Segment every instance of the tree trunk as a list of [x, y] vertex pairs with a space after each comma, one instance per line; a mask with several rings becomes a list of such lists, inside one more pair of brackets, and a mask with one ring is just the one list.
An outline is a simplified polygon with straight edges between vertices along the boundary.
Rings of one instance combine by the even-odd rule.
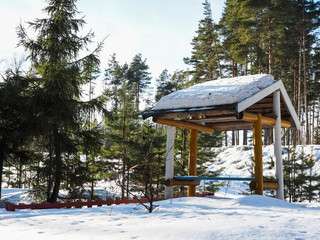
[[[269, 44], [268, 48], [269, 58], [269, 74], [272, 75], [273, 75], [273, 50], [271, 38], [271, 22], [270, 11], [270, 7], [269, 5], [268, 7], [268, 36]], [[268, 2], [268, 5], [271, 3], [269, 2]]]
[[61, 143], [59, 137], [58, 129], [55, 126], [54, 134], [55, 152], [55, 164], [54, 162], [55, 168], [54, 185], [52, 193], [49, 199], [50, 204], [51, 203], [55, 203], [57, 200], [59, 192], [60, 186], [62, 179], [62, 166], [61, 147]]
[[235, 132], [236, 131], [232, 130], [232, 146], [236, 145], [235, 144]]
[[3, 151], [0, 149], [0, 199], [1, 201], [2, 186], [2, 180], [3, 168], [4, 162], [5, 160]]
[[[49, 173], [49, 175], [47, 181], [47, 202], [49, 202], [50, 198], [50, 194], [52, 187], [53, 183], [52, 182], [52, 174]], [[51, 140], [52, 140], [50, 136], [50, 144], [49, 142], [50, 146], [49, 159], [49, 164], [48, 168], [51, 169], [52, 169], [53, 165], [52, 149]]]
[[245, 64], [244, 75], [247, 76], [248, 70], [248, 57], [246, 56], [245, 60]]
[[217, 47], [216, 40], [214, 40], [214, 45], [217, 61], [218, 66], [219, 70], [219, 75], [221, 80], [223, 76], [222, 74], [222, 70], [219, 57], [218, 51]]
[[140, 91], [140, 87], [139, 82], [137, 82], [137, 86], [136, 99], [136, 111], [139, 112], [139, 105]]
[[225, 145], [227, 148], [228, 144], [228, 134], [226, 130], [225, 132]]
[[53, 190], [51, 195], [49, 199], [50, 204], [51, 203], [55, 203], [57, 200], [59, 192], [61, 182], [62, 178], [62, 161], [60, 153], [59, 154], [55, 159], [56, 162], [55, 167], [55, 178]]
[[[122, 150], [122, 158], [121, 156], [122, 162], [122, 175], [121, 192], [121, 197], [123, 201], [125, 197], [126, 180], [125, 178], [126, 172], [126, 159], [125, 161], [126, 155], [126, 147], [124, 146]], [[123, 108], [123, 118], [122, 133], [122, 137], [123, 141], [125, 140], [126, 136], [126, 101], [124, 97]]]
[[243, 145], [248, 145], [248, 143], [247, 138], [248, 140], [247, 135], [247, 130], [243, 130]]
[[[300, 33], [300, 39], [299, 46], [300, 44], [299, 51], [299, 61], [298, 78], [298, 84], [297, 82], [298, 88], [298, 96], [297, 94], [298, 102], [298, 109], [297, 113], [300, 120], [300, 122], [302, 118], [301, 113], [301, 83], [302, 65], [302, 30]], [[300, 132], [298, 132], [298, 144], [301, 144]]]
[[[315, 127], [314, 129], [315, 123], [315, 109], [316, 97], [314, 93], [313, 97], [312, 110], [312, 127], [311, 131], [312, 135], [311, 134], [312, 139], [311, 140], [311, 144], [316, 144], [315, 141], [315, 133], [314, 135]], [[316, 88], [316, 77], [314, 74], [314, 84], [315, 88]], [[316, 92], [318, 91], [315, 89], [315, 93]]]
[[[18, 179], [18, 188], [22, 188], [22, 165], [20, 162], [19, 164]], [[21, 162], [21, 159], [20, 160]]]
[[95, 180], [94, 182], [95, 178], [95, 175], [94, 177], [95, 173], [94, 169], [95, 163], [95, 158], [93, 154], [91, 155], [92, 159], [92, 169], [93, 173], [92, 171], [91, 187], [91, 198], [93, 201], [94, 197], [94, 186]]
[[308, 109], [307, 94], [307, 83], [306, 70], [307, 72], [306, 65], [306, 58], [305, 39], [305, 28], [303, 31], [303, 57], [304, 75], [304, 106], [305, 110], [306, 126], [306, 144], [309, 144], [310, 142], [309, 125]]
[[316, 137], [316, 144], [319, 144], [319, 132], [320, 120], [319, 122], [320, 118], [320, 111], [318, 111], [317, 122], [317, 124], [318, 128], [317, 126]]

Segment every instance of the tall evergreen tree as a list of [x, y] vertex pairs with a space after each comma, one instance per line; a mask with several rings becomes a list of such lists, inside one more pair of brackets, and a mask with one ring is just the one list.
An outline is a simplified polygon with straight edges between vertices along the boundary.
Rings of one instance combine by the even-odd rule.
[[111, 104], [111, 111], [116, 110], [117, 110], [118, 106], [118, 101], [119, 99], [118, 92], [121, 87], [123, 83], [123, 81], [127, 81], [129, 67], [127, 63], [126, 63], [122, 65], [118, 62], [116, 58], [116, 54], [114, 53], [111, 57], [110, 61], [109, 59], [108, 67], [105, 71], [105, 93], [108, 97], [108, 103]]
[[167, 69], [166, 69], [162, 71], [162, 72], [156, 80], [157, 89], [156, 90], [155, 101], [159, 101], [162, 97], [167, 95], [171, 93], [171, 92], [178, 91], [179, 89], [179, 84], [182, 84], [177, 81], [181, 81], [180, 80], [176, 71], [172, 77], [171, 73], [170, 75]]
[[48, 156], [46, 163], [46, 167], [50, 169], [48, 179], [48, 202], [56, 202], [58, 195], [60, 186], [65, 177], [66, 158], [66, 154], [74, 154], [78, 152], [81, 145], [86, 145], [86, 149], [94, 148], [99, 145], [99, 140], [95, 136], [98, 132], [94, 130], [85, 130], [82, 128], [83, 124], [83, 119], [94, 109], [102, 109], [102, 104], [101, 99], [93, 99], [88, 102], [81, 102], [82, 91], [81, 87], [92, 79], [92, 75], [96, 73], [99, 62], [97, 55], [102, 47], [99, 43], [95, 51], [82, 58], [79, 58], [80, 51], [85, 50], [88, 44], [92, 42], [93, 33], [91, 32], [82, 37], [78, 36], [80, 31], [85, 23], [83, 18], [75, 18], [78, 13], [76, 5], [76, 0], [48, 0], [48, 5], [43, 11], [48, 14], [48, 18], [38, 19], [28, 24], [37, 34], [35, 39], [30, 38], [22, 25], [19, 26], [18, 34], [20, 40], [19, 45], [25, 47], [28, 53], [31, 63], [37, 74], [42, 80], [42, 88], [37, 92], [38, 103], [34, 110], [39, 113], [37, 119], [39, 126], [39, 133], [45, 137]]
[[118, 183], [121, 188], [121, 193], [122, 199], [129, 195], [129, 176], [131, 169], [134, 165], [134, 161], [132, 159], [132, 154], [134, 146], [133, 139], [137, 130], [138, 122], [138, 114], [135, 110], [134, 91], [127, 86], [126, 79], [123, 79], [121, 87], [118, 90], [116, 95], [118, 104], [118, 108], [112, 111], [111, 118], [108, 118], [106, 122], [106, 135], [109, 140], [111, 144], [110, 148], [106, 152], [106, 157], [109, 159], [117, 159], [119, 160], [117, 164], [115, 164], [115, 168], [118, 174], [117, 179]]
[[222, 68], [220, 56], [221, 55], [220, 50], [221, 49], [218, 36], [215, 25], [213, 21], [211, 7], [209, 2], [207, 0], [203, 3], [204, 9], [204, 19], [200, 20], [197, 32], [195, 33], [197, 34], [193, 39], [191, 44], [192, 46], [191, 58], [184, 58], [185, 63], [192, 66], [194, 69], [190, 72], [194, 75], [192, 79], [194, 83], [200, 83], [200, 82], [213, 80], [218, 78], [222, 78]]
[[39, 82], [27, 78], [19, 71], [13, 71], [9, 69], [3, 78], [3, 80], [0, 84], [0, 96], [1, 94], [0, 103], [0, 198], [1, 196], [2, 176], [4, 163], [8, 161], [10, 157], [18, 159], [18, 162], [21, 166], [21, 162], [27, 163], [28, 159], [28, 152], [32, 152], [32, 148], [31, 146], [33, 133], [37, 128], [36, 124], [34, 121], [34, 114], [30, 111], [30, 107], [32, 104], [36, 104], [32, 96], [33, 89], [37, 89], [39, 85]]
[[146, 59], [143, 60], [141, 54], [136, 54], [138, 55], [135, 55], [132, 61], [129, 66], [127, 80], [128, 78], [128, 84], [129, 88], [134, 86], [135, 90], [135, 94], [136, 110], [139, 111], [139, 106], [141, 99], [141, 94], [144, 93], [150, 84], [151, 79], [150, 74], [148, 71], [149, 67], [146, 62]]

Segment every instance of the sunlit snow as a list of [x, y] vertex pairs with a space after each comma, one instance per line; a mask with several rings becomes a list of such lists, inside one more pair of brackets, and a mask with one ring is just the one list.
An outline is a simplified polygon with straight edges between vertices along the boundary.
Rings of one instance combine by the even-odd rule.
[[174, 92], [161, 98], [156, 104], [153, 110], [172, 109], [187, 108], [200, 107], [204, 107], [237, 103], [251, 96], [275, 82], [273, 76], [268, 74], [258, 74], [256, 75], [244, 76], [232, 78], [226, 78], [218, 80], [210, 81], [195, 85], [189, 88]]
[[[137, 204], [119, 205], [77, 209], [19, 210], [9, 212], [0, 207], [0, 227], [1, 239], [19, 240], [24, 239], [41, 240], [39, 239], [53, 240], [76, 239], [80, 240], [121, 239], [187, 239], [199, 239], [203, 240], [222, 239], [320, 239], [320, 203], [316, 202], [310, 203], [288, 203], [271, 197], [251, 195], [243, 196], [247, 186], [239, 181], [228, 184], [217, 193], [216, 197], [198, 198], [178, 198], [156, 202], [159, 206], [156, 212], [150, 213], [143, 207]], [[238, 146], [221, 149], [217, 162], [209, 168], [213, 171], [223, 167], [222, 175], [229, 176], [238, 176], [247, 177], [251, 175], [248, 170], [251, 166], [253, 150], [251, 146]], [[2, 199], [8, 199], [12, 202], [26, 201], [27, 195], [24, 189], [11, 189], [3, 188]], [[316, 160], [315, 171], [319, 171], [320, 163], [320, 146], [316, 145], [295, 147], [297, 153], [313, 154]], [[273, 146], [266, 146], [264, 150], [263, 158], [265, 176], [270, 176], [274, 174], [274, 169], [268, 169], [268, 163], [273, 155]], [[288, 155], [287, 147], [283, 148], [283, 159]]]

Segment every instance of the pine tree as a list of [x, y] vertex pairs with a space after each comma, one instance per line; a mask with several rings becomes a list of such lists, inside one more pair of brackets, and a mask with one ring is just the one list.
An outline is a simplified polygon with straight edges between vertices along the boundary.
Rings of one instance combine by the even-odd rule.
[[218, 78], [222, 78], [222, 66], [220, 62], [220, 45], [218, 36], [215, 25], [212, 18], [212, 13], [210, 4], [207, 0], [203, 3], [204, 9], [204, 19], [200, 20], [198, 30], [196, 31], [196, 35], [193, 39], [191, 44], [192, 46], [191, 58], [184, 58], [185, 63], [192, 66], [194, 69], [190, 72], [194, 75], [192, 79], [194, 83], [199, 83], [205, 81], [210, 81]]
[[131, 169], [134, 165], [134, 161], [132, 161], [132, 149], [134, 146], [132, 138], [134, 138], [135, 134], [137, 130], [138, 122], [138, 113], [136, 112], [134, 99], [135, 95], [134, 91], [127, 86], [127, 79], [122, 79], [122, 85], [118, 89], [116, 97], [118, 104], [118, 108], [111, 111], [111, 116], [106, 121], [106, 136], [108, 140], [111, 144], [110, 148], [106, 152], [105, 156], [109, 159], [118, 159], [118, 163], [114, 167], [118, 174], [117, 178], [118, 184], [121, 188], [121, 195], [122, 199], [129, 196], [129, 176]]
[[81, 87], [92, 79], [92, 75], [96, 73], [99, 62], [97, 55], [100, 50], [102, 45], [98, 44], [97, 48], [91, 53], [84, 57], [79, 59], [80, 51], [86, 49], [87, 45], [92, 42], [93, 33], [91, 32], [82, 37], [77, 36], [85, 23], [84, 18], [76, 19], [78, 13], [75, 0], [50, 0], [47, 7], [43, 11], [48, 14], [48, 18], [41, 19], [37, 19], [29, 24], [37, 34], [36, 39], [30, 38], [22, 25], [19, 26], [18, 35], [20, 39], [19, 45], [25, 47], [28, 53], [32, 66], [42, 81], [42, 87], [37, 94], [38, 105], [34, 107], [34, 111], [39, 113], [37, 120], [40, 128], [39, 134], [43, 135], [46, 140], [46, 146], [48, 154], [46, 163], [49, 170], [48, 181], [48, 202], [54, 202], [57, 200], [60, 187], [63, 180], [65, 180], [66, 154], [77, 154], [80, 146], [86, 144], [86, 149], [95, 148], [101, 144], [95, 136], [99, 133], [95, 130], [85, 130], [82, 128], [83, 118], [95, 109], [102, 109], [102, 103], [101, 99], [93, 99], [88, 102], [81, 102], [82, 91]]
[[134, 86], [135, 90], [135, 94], [136, 110], [139, 111], [139, 106], [141, 99], [141, 94], [144, 93], [150, 84], [151, 79], [150, 74], [148, 71], [149, 67], [146, 62], [146, 59], [142, 60], [142, 55], [140, 54], [136, 54], [138, 55], [135, 55], [131, 62], [129, 66], [127, 78], [128, 82], [128, 87], [131, 87], [130, 88]]
[[166, 69], [162, 71], [162, 72], [156, 80], [157, 89], [156, 90], [155, 100], [158, 101], [164, 96], [168, 95], [172, 92], [177, 91], [183, 88], [184, 81], [186, 76], [186, 72], [180, 71], [176, 71], [172, 74], [174, 75], [169, 74], [169, 73], [167, 69]]
[[128, 73], [129, 67], [127, 63], [126, 63], [122, 65], [118, 62], [116, 58], [116, 54], [114, 53], [111, 57], [110, 61], [109, 59], [108, 67], [105, 71], [105, 80], [104, 78], [105, 86], [105, 93], [104, 93], [108, 98], [108, 102], [111, 106], [111, 111], [117, 110], [118, 108], [118, 89], [120, 89], [123, 82], [124, 81], [128, 82]]
[[131, 144], [134, 148], [133, 149], [133, 155], [132, 160], [135, 166], [132, 170], [131, 180], [135, 184], [136, 188], [143, 192], [145, 196], [151, 197], [150, 201], [153, 202], [153, 196], [163, 191], [165, 155], [165, 149], [166, 137], [164, 132], [160, 129], [154, 127], [154, 124], [148, 121], [145, 121], [140, 125], [138, 130], [135, 134], [135, 137], [131, 139]]

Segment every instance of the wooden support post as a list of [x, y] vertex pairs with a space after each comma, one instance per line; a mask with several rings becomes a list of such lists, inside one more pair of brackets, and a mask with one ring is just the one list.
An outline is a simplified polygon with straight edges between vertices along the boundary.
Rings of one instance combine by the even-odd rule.
[[258, 119], [254, 123], [254, 168], [255, 172], [254, 176], [257, 187], [255, 191], [255, 193], [259, 195], [263, 195], [263, 171], [262, 152], [262, 121], [261, 114], [258, 114]]
[[283, 200], [284, 200], [284, 194], [283, 173], [282, 157], [281, 138], [281, 118], [280, 97], [280, 92], [279, 90], [273, 93], [273, 110], [274, 114], [276, 117], [276, 123], [274, 126], [274, 153], [276, 160], [276, 165], [275, 163], [276, 169], [276, 177], [278, 181], [279, 186], [276, 193], [276, 198]]
[[[189, 168], [188, 175], [191, 176], [196, 176], [197, 174], [197, 145], [198, 131], [193, 129], [190, 132], [190, 139], [189, 158]], [[192, 185], [194, 186], [189, 185], [191, 186], [188, 186], [188, 192], [187, 196], [190, 197], [195, 196], [196, 194], [196, 186]]]
[[[169, 126], [167, 126], [167, 139], [166, 158], [166, 163], [165, 176], [165, 180], [173, 179], [174, 173], [174, 149], [175, 131], [175, 127]], [[173, 198], [173, 186], [165, 186], [165, 197], [166, 199]]]

